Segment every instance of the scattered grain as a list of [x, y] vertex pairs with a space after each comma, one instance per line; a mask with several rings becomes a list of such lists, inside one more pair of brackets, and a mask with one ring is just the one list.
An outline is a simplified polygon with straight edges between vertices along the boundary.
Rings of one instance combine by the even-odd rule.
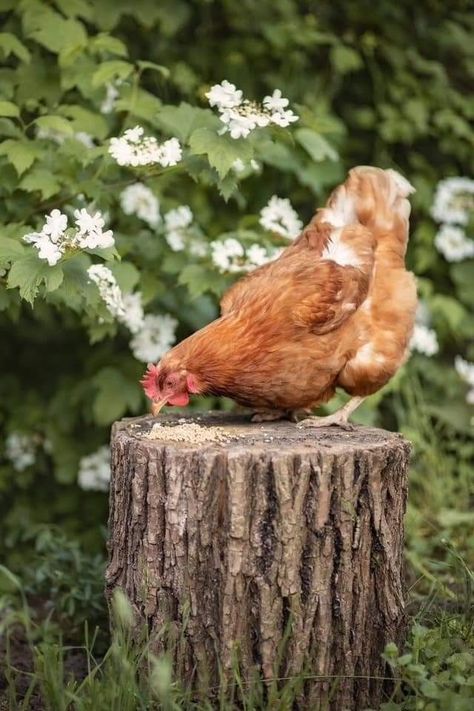
[[182, 424], [172, 425], [166, 425], [159, 423], [155, 423], [150, 431], [142, 436], [147, 439], [154, 440], [164, 440], [178, 442], [185, 442], [193, 444], [198, 444], [208, 442], [226, 442], [229, 438], [229, 434], [224, 431], [221, 427], [204, 427], [198, 424], [186, 422]]

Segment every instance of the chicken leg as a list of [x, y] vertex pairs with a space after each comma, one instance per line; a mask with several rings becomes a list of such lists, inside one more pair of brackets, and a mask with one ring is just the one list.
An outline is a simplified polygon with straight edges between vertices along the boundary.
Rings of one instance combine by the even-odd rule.
[[351, 398], [344, 406], [332, 414], [324, 417], [312, 416], [305, 419], [298, 423], [297, 427], [323, 427], [335, 425], [348, 430], [353, 429], [354, 426], [348, 422], [348, 419], [355, 410], [365, 399], [365, 397], [356, 396]]

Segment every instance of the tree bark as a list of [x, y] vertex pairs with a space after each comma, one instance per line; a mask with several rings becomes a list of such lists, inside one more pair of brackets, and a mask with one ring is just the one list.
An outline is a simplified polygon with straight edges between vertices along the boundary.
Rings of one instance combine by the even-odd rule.
[[[387, 642], [401, 643], [404, 634], [403, 521], [406, 500], [409, 445], [399, 434], [360, 426], [349, 432], [336, 428], [305, 430], [287, 422], [252, 424], [240, 416], [211, 413], [200, 417], [167, 415], [158, 419], [147, 417], [120, 421], [113, 428], [109, 561], [106, 578], [108, 596], [118, 586], [128, 595], [137, 617], [151, 632], [155, 651], [159, 652], [174, 639], [174, 656], [178, 674], [197, 687], [221, 685], [237, 665], [246, 683], [258, 674], [267, 682], [278, 677], [306, 676], [299, 695], [299, 709], [350, 709], [377, 708], [386, 687], [387, 670], [381, 656]], [[199, 423], [210, 438], [207, 442], [173, 441], [172, 435], [187, 427], [183, 423]], [[154, 423], [160, 421], [162, 435], [171, 439], [146, 439]]]

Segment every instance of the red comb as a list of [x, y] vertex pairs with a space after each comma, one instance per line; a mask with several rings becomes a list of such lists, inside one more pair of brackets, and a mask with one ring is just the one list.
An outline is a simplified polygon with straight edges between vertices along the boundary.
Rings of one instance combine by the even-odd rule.
[[152, 364], [148, 364], [146, 372], [143, 377], [140, 381], [145, 393], [150, 400], [158, 399], [160, 393], [157, 386], [157, 379], [159, 374], [159, 370], [158, 366]]

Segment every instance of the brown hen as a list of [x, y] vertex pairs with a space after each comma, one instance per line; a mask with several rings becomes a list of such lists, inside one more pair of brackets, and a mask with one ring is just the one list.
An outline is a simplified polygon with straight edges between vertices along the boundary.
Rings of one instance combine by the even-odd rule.
[[150, 366], [142, 382], [156, 414], [164, 404], [187, 405], [190, 393], [226, 396], [245, 406], [256, 408], [261, 419], [271, 419], [314, 408], [332, 398], [338, 386], [354, 397], [342, 409], [330, 417], [304, 419], [304, 425], [344, 424], [359, 402], [386, 384], [405, 360], [413, 327], [417, 299], [414, 277], [405, 268], [405, 255], [408, 237], [410, 206], [407, 198], [414, 188], [396, 171], [361, 166], [351, 170], [346, 181], [332, 193], [325, 208], [319, 210], [298, 238], [275, 260], [239, 280], [222, 298], [220, 317], [176, 346], [163, 357], [157, 366]]

